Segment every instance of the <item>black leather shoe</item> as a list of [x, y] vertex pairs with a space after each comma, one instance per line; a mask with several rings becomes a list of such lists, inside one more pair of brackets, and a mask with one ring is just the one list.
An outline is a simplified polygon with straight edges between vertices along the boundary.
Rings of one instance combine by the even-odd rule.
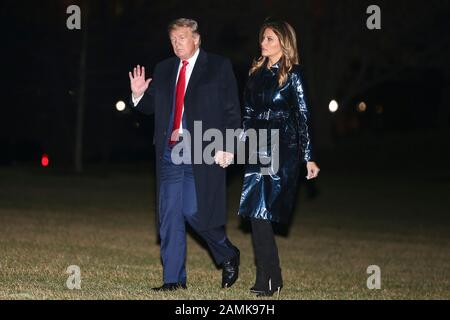
[[159, 287], [152, 288], [152, 290], [157, 291], [174, 291], [180, 289], [187, 289], [187, 288], [186, 284], [180, 283], [166, 283]]
[[236, 281], [238, 277], [239, 272], [240, 254], [239, 250], [235, 247], [234, 247], [236, 251], [236, 255], [232, 258], [229, 260], [224, 262], [222, 265], [223, 270], [222, 275], [222, 288], [227, 288], [232, 286]]

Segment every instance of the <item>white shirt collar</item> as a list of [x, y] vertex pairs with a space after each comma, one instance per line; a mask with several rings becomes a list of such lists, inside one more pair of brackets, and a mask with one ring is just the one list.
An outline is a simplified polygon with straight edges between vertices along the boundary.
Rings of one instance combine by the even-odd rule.
[[[188, 62], [188, 67], [192, 67], [194, 66], [199, 54], [200, 50], [200, 48], [198, 48], [192, 57], [187, 60]], [[180, 65], [182, 65], [182, 61], [180, 58]]]

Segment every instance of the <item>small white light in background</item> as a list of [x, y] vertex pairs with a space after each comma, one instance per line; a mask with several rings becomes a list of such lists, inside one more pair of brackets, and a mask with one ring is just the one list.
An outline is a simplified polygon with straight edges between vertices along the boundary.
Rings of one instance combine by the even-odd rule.
[[125, 102], [121, 101], [118, 101], [116, 104], [116, 108], [118, 111], [122, 111], [125, 110], [126, 105]]
[[332, 100], [329, 104], [329, 111], [333, 113], [337, 111], [338, 109], [338, 104], [336, 100]]

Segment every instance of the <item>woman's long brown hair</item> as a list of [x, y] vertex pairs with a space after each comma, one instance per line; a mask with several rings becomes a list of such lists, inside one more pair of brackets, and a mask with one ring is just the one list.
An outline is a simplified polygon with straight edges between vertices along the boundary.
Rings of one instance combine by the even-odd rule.
[[[280, 42], [282, 53], [279, 69], [278, 78], [278, 83], [280, 87], [287, 81], [288, 74], [294, 64], [298, 64], [299, 60], [297, 46], [296, 35], [295, 31], [291, 25], [284, 21], [279, 21], [269, 20], [264, 22], [260, 29], [259, 38], [260, 44], [262, 41], [264, 32], [268, 27], [276, 34]], [[261, 56], [253, 61], [249, 74], [250, 75], [265, 65], [268, 59], [269, 58]]]

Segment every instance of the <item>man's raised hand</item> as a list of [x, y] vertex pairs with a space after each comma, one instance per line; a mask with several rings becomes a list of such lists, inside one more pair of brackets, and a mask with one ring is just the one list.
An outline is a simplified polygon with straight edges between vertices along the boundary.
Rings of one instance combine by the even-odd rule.
[[130, 83], [132, 94], [135, 99], [138, 98], [144, 94], [152, 80], [151, 78], [145, 80], [145, 69], [144, 67], [140, 67], [140, 65], [136, 65], [138, 66], [134, 68], [133, 73], [129, 72]]

